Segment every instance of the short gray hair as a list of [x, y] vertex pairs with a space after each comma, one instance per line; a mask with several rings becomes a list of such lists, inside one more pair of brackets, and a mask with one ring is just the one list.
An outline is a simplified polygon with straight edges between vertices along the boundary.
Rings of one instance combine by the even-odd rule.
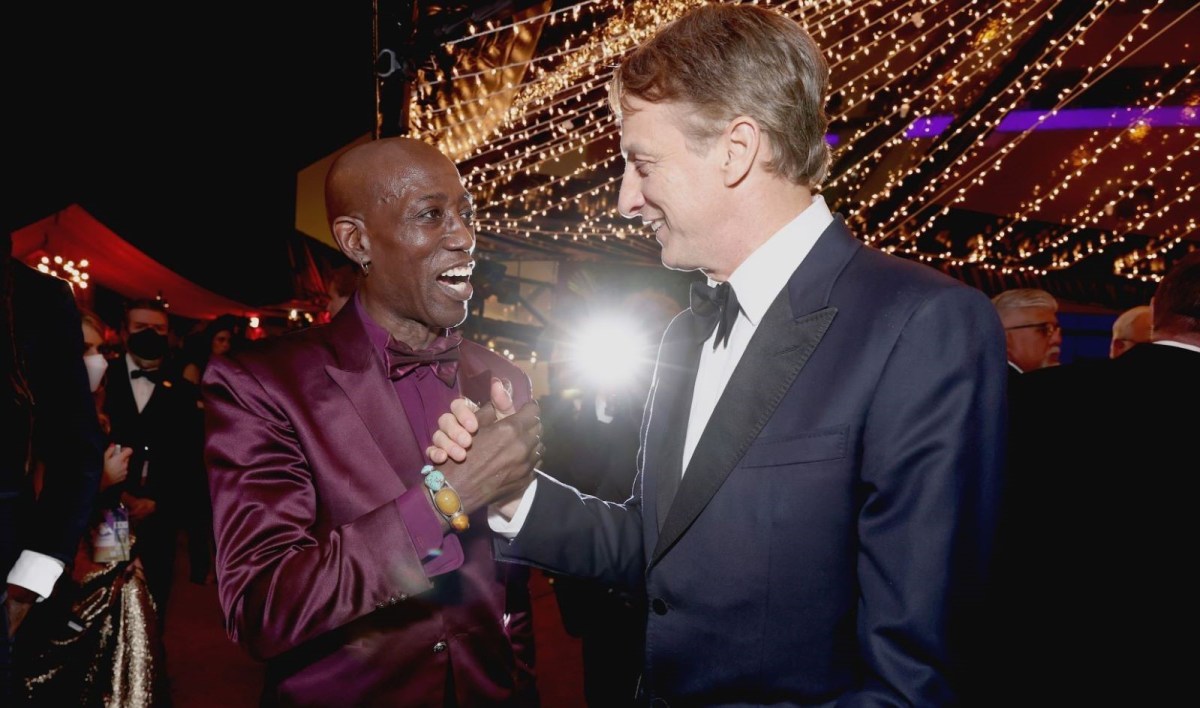
[[1057, 300], [1047, 291], [1034, 288], [1017, 288], [1003, 291], [992, 298], [992, 302], [997, 311], [1035, 307], [1048, 308], [1057, 313], [1058, 307]]

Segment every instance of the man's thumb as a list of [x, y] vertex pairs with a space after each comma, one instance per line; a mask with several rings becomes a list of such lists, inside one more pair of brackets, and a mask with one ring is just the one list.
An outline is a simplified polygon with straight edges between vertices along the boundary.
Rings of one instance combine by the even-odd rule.
[[513, 391], [511, 381], [507, 379], [493, 378], [491, 390], [491, 401], [496, 412], [497, 419], [502, 419], [517, 412], [515, 406], [513, 399]]

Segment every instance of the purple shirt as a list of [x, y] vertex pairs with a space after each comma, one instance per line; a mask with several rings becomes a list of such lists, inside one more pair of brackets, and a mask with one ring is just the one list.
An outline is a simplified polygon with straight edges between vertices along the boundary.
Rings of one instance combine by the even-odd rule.
[[[432, 577], [458, 569], [463, 564], [464, 556], [462, 546], [456, 535], [443, 533], [440, 519], [430, 502], [428, 490], [424, 485], [419, 470], [412, 470], [412, 475], [404, 480], [409, 489], [395, 501], [416, 549], [426, 549], [423, 566], [428, 576]], [[431, 444], [433, 434], [437, 429], [437, 419], [442, 413], [450, 410], [450, 403], [460, 395], [457, 378], [453, 387], [447, 385], [434, 375], [429, 366], [421, 366], [412, 373], [392, 382], [414, 435], [425, 446]], [[355, 293], [349, 304], [357, 310], [372, 345], [386, 365], [390, 334], [370, 318]]]

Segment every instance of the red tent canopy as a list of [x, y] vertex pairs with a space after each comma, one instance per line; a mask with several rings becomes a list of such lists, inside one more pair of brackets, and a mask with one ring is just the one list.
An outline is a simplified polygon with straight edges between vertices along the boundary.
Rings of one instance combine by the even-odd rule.
[[86, 258], [89, 281], [130, 299], [163, 297], [168, 303], [172, 312], [184, 317], [201, 320], [211, 319], [226, 313], [247, 316], [258, 314], [258, 310], [205, 289], [171, 271], [124, 240], [81, 207], [73, 204], [63, 210], [27, 226], [13, 233], [13, 256], [35, 268], [45, 257], [52, 261], [56, 257], [78, 263]]

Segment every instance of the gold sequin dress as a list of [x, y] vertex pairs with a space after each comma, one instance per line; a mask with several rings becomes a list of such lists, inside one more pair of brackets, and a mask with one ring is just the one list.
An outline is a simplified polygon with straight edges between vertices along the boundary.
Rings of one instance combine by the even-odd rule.
[[139, 559], [98, 564], [91, 561], [90, 546], [85, 542], [81, 546], [70, 582], [61, 581], [45, 605], [32, 611], [17, 640], [26, 645], [19, 662], [27, 701], [33, 706], [92, 706], [108, 708], [146, 708], [169, 705], [163, 650], [156, 612]]

